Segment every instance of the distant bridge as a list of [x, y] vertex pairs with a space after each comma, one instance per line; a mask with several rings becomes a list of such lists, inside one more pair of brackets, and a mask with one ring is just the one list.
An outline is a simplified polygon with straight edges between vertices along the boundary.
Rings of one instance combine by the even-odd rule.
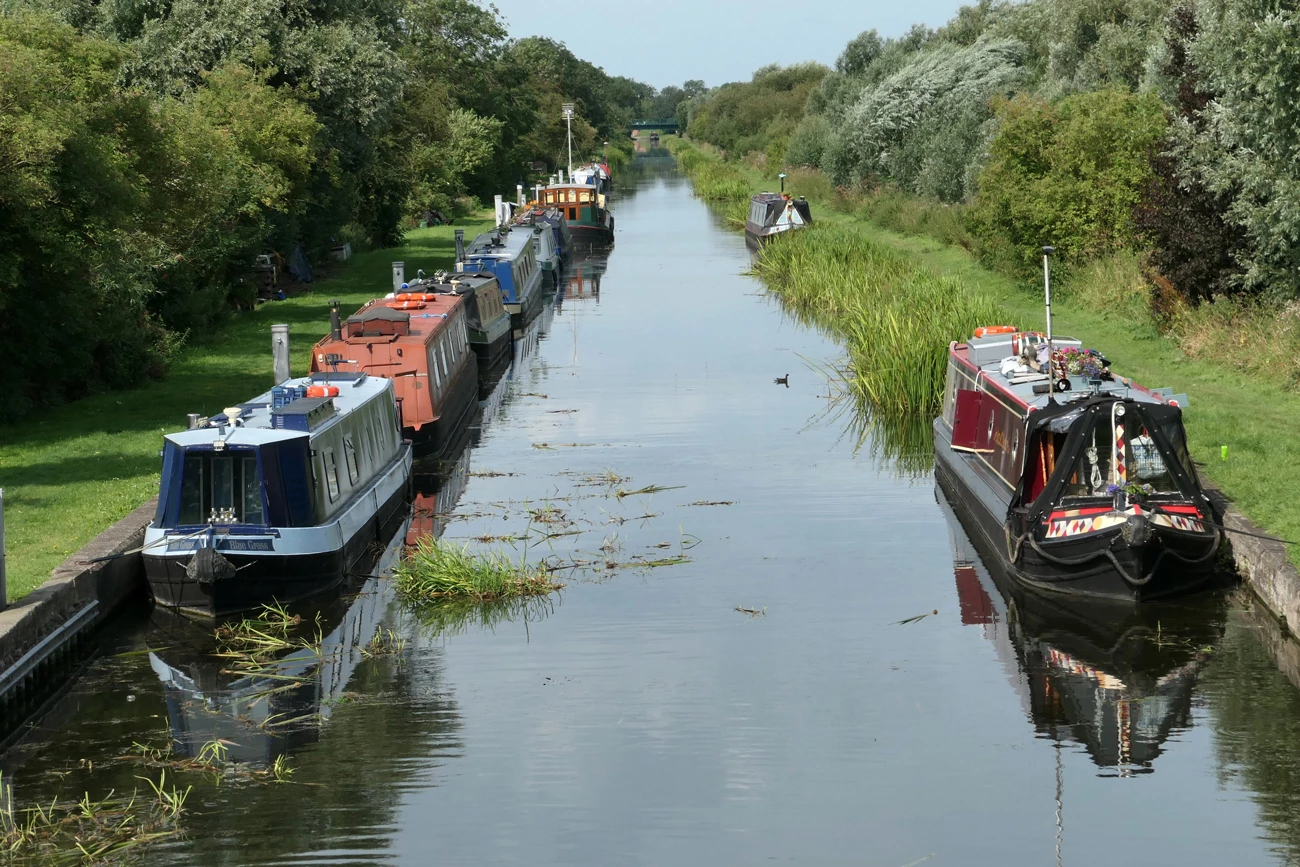
[[679, 132], [679, 124], [675, 118], [662, 118], [658, 119], [638, 119], [631, 122], [630, 126], [631, 130], [663, 131], [675, 133]]

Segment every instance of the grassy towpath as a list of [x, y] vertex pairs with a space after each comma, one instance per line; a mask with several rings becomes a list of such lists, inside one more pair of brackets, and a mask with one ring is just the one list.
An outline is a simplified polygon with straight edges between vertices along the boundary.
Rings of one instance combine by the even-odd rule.
[[[1141, 311], [1106, 310], [1060, 293], [1053, 293], [1053, 324], [1055, 333], [1076, 337], [1110, 357], [1116, 370], [1150, 387], [1170, 386], [1191, 396], [1185, 415], [1190, 450], [1206, 476], [1220, 487], [1254, 522], [1283, 539], [1300, 540], [1300, 434], [1300, 393], [1214, 362], [1188, 358], [1174, 341], [1160, 333]], [[876, 244], [913, 257], [918, 264], [941, 275], [955, 276], [961, 284], [996, 301], [1007, 314], [1008, 323], [1039, 330], [1044, 326], [1042, 282], [1020, 282], [985, 268], [965, 249], [924, 236], [902, 234], [872, 222], [869, 213], [836, 210], [827, 196], [818, 194], [829, 187], [821, 178], [806, 191], [792, 185], [793, 194], [809, 194], [815, 222], [847, 227]], [[751, 191], [777, 188], [773, 180], [745, 167], [728, 164], [731, 177], [743, 177]], [[1289, 546], [1291, 561], [1300, 567], [1300, 545]], [[672, 141], [671, 149], [694, 149], [692, 143]], [[1229, 447], [1227, 460], [1220, 458], [1223, 445]], [[735, 206], [720, 195], [720, 204]]]
[[[410, 231], [401, 247], [356, 255], [336, 276], [310, 285], [306, 291], [282, 302], [269, 302], [238, 316], [212, 337], [193, 341], [163, 379], [132, 390], [104, 393], [43, 412], [21, 423], [0, 428], [0, 487], [5, 488], [5, 520], [9, 600], [20, 598], [41, 584], [56, 566], [100, 532], [157, 493], [162, 435], [183, 429], [187, 412], [210, 414], [260, 393], [272, 384], [271, 324], [289, 322], [293, 373], [300, 376], [307, 371], [311, 346], [328, 331], [328, 301], [339, 298], [345, 315], [391, 288], [391, 261], [404, 260], [407, 274], [450, 267], [454, 259], [453, 226]], [[457, 221], [470, 240], [491, 225], [490, 217]]]

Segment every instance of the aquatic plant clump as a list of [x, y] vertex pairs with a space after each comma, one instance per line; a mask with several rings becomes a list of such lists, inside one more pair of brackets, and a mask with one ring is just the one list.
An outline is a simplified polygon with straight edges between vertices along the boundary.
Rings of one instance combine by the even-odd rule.
[[167, 786], [165, 771], [158, 782], [142, 777], [151, 790], [146, 793], [135, 792], [128, 797], [116, 797], [111, 793], [105, 799], [93, 801], [87, 793], [79, 802], [56, 800], [47, 805], [15, 806], [7, 782], [0, 776], [0, 858], [12, 865], [93, 864], [117, 863], [137, 855], [142, 847], [180, 832], [179, 820], [191, 788], [183, 790]]
[[409, 599], [422, 600], [458, 600], [489, 602], [515, 598], [545, 595], [562, 588], [563, 584], [553, 581], [546, 573], [515, 563], [503, 552], [473, 553], [468, 546], [460, 547], [425, 538], [416, 543], [393, 573], [398, 591]]
[[816, 226], [766, 246], [754, 270], [796, 313], [844, 338], [850, 359], [845, 383], [859, 400], [886, 412], [936, 412], [942, 400], [949, 342], [968, 338], [976, 327], [1009, 318], [996, 302], [955, 278], [936, 274], [905, 255], [893, 252], [842, 226]]

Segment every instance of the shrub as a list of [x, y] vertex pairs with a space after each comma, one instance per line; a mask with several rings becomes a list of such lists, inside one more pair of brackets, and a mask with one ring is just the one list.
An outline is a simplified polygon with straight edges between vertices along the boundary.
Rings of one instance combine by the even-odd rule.
[[1024, 95], [1002, 102], [998, 109], [1000, 127], [990, 145], [989, 163], [978, 179], [978, 192], [970, 212], [970, 226], [987, 259], [1006, 256], [1012, 263], [1033, 266], [1039, 262], [1039, 247], [1052, 243], [1067, 263], [1136, 244], [1132, 211], [1151, 176], [1149, 154], [1168, 128], [1163, 106], [1154, 94], [1137, 94], [1111, 89], [1069, 97], [1055, 104]]

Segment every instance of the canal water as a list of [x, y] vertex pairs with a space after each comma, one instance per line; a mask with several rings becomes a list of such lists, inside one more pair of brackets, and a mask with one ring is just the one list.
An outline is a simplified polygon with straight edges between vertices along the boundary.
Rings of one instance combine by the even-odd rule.
[[[840, 356], [832, 340], [794, 320], [748, 276], [744, 239], [721, 226], [664, 157], [643, 157], [618, 179], [616, 249], [576, 266], [516, 348], [515, 364], [491, 390], [462, 451], [423, 473], [409, 536], [431, 533], [545, 564], [567, 587], [548, 601], [487, 610], [403, 609], [382, 577], [320, 613], [321, 651], [297, 651], [270, 673], [212, 657], [205, 634], [161, 613], [131, 612], [104, 635], [102, 651], [0, 763], [19, 803], [127, 791], [169, 767], [169, 778], [191, 786], [184, 835], [146, 850], [148, 864], [760, 864], [1280, 864], [1300, 862], [1300, 695], [1279, 668], [1287, 651], [1248, 605], [1218, 594], [1119, 621], [1016, 597], [990, 575], [936, 488], [914, 431], [864, 426], [838, 405], [819, 370]], [[217, 754], [211, 773], [183, 769]], [[281, 783], [269, 771], [277, 759], [292, 772]]]

